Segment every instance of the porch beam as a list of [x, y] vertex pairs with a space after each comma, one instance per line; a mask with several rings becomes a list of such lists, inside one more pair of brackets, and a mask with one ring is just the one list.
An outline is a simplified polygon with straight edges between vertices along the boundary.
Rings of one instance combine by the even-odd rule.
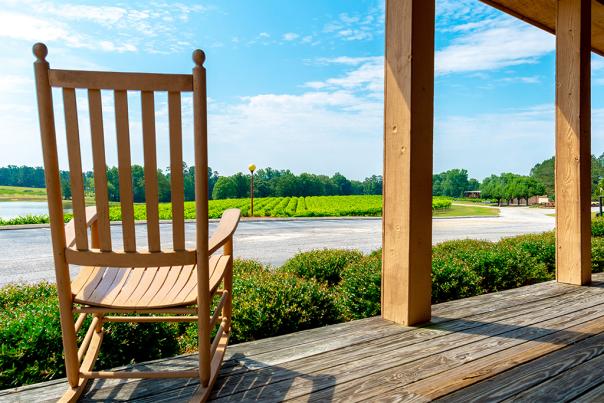
[[433, 131], [434, 57], [435, 0], [386, 0], [385, 95], [383, 221], [382, 318], [406, 325], [411, 325], [431, 320], [431, 312], [432, 174]]
[[555, 170], [556, 216], [556, 277], [558, 282], [582, 285], [590, 283], [591, 279], [591, 144], [590, 64], [591, 36], [591, 0], [557, 0], [556, 31], [556, 147]]

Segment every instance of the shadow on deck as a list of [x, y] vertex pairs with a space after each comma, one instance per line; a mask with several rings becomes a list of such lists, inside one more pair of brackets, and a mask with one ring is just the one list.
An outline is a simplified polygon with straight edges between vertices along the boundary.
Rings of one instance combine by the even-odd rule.
[[[604, 274], [595, 274], [592, 287], [580, 287], [550, 282], [434, 305], [432, 323], [419, 327], [404, 327], [376, 318], [362, 320], [231, 346], [212, 395], [213, 400], [259, 400], [268, 401], [297, 400], [335, 401], [342, 400], [412, 400], [421, 401], [439, 399], [463, 402], [478, 400], [498, 401], [510, 398], [529, 401], [604, 400]], [[191, 379], [170, 380], [95, 380], [81, 401], [128, 401], [147, 402], [187, 400], [195, 391], [198, 382]], [[0, 401], [55, 401], [67, 389], [64, 379], [0, 392]], [[136, 369], [190, 369], [195, 367], [196, 356], [180, 356], [136, 365]]]

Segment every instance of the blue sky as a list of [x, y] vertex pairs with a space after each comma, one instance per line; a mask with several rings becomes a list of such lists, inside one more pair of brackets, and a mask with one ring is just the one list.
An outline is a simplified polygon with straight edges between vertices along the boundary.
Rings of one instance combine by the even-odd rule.
[[[41, 154], [35, 106], [31, 45], [40, 40], [49, 46], [49, 63], [55, 68], [182, 73], [191, 71], [191, 50], [202, 47], [207, 55], [210, 145], [210, 165], [223, 175], [245, 170], [249, 163], [294, 171], [332, 174], [337, 171], [357, 180], [382, 171], [384, 3], [378, 0], [243, 1], [141, 2], [53, 2], [33, 0], [0, 0], [0, 165], [14, 164], [41, 165]], [[435, 172], [453, 168], [465, 168], [477, 179], [506, 170], [526, 174], [535, 163], [551, 156], [554, 151], [554, 37], [474, 0], [437, 0], [434, 163]], [[604, 152], [601, 132], [604, 127], [604, 63], [598, 55], [592, 59], [593, 154]], [[168, 166], [165, 96], [156, 97], [159, 166]], [[103, 94], [108, 164], [116, 165], [111, 95]], [[139, 99], [133, 93], [129, 98], [133, 121], [131, 125], [133, 149], [140, 149]], [[60, 154], [65, 155], [64, 134], [59, 93], [54, 93]], [[88, 147], [85, 93], [78, 94], [84, 148]], [[183, 117], [190, 121], [190, 98], [184, 98]], [[193, 161], [191, 147], [185, 147], [185, 160]], [[89, 153], [83, 150], [85, 167], [91, 168]], [[143, 163], [140, 151], [133, 151], [134, 162]]]

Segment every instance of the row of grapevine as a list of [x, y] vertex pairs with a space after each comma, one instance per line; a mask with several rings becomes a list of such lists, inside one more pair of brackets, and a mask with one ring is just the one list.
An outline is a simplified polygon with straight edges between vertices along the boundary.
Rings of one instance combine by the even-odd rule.
[[[353, 196], [322, 196], [300, 197], [278, 197], [258, 198], [254, 199], [254, 216], [259, 217], [324, 217], [347, 216], [380, 216], [382, 212], [382, 195], [355, 195]], [[250, 216], [250, 199], [223, 199], [223, 200], [209, 200], [209, 218], [219, 218], [227, 208], [239, 208], [244, 216]], [[434, 197], [432, 201], [432, 210], [441, 210], [451, 207], [451, 199], [444, 197]], [[160, 219], [170, 219], [172, 215], [171, 203], [161, 203], [159, 207]], [[185, 202], [185, 219], [195, 219], [195, 202]], [[145, 204], [136, 204], [135, 209], [135, 218], [142, 221], [146, 218]], [[110, 219], [116, 221], [121, 219], [119, 205], [110, 207]]]

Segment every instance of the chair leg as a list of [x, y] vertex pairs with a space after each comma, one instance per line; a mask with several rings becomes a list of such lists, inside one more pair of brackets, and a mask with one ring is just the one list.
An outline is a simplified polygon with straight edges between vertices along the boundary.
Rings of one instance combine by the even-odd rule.
[[71, 387], [76, 387], [79, 382], [79, 371], [78, 350], [75, 327], [73, 320], [71, 301], [67, 301], [68, 296], [64, 296], [59, 293], [60, 315], [60, 319], [62, 334], [62, 339], [64, 354], [67, 379]]
[[[65, 403], [77, 402], [77, 401], [85, 389], [90, 378], [87, 378], [80, 375], [81, 371], [91, 371], [98, 356], [104, 333], [102, 329], [102, 321], [99, 321], [98, 325], [95, 326], [95, 322], [91, 323], [90, 328], [95, 328], [89, 345], [86, 349], [81, 366], [77, 360], [78, 376], [76, 385], [72, 385], [71, 382], [69, 388], [58, 402]], [[74, 345], [76, 349], [76, 358], [77, 356], [77, 345]]]
[[210, 366], [210, 380], [206, 386], [200, 385], [190, 400], [191, 403], [205, 402], [209, 397], [213, 387], [217, 379], [226, 350], [230, 333], [224, 332], [220, 338], [219, 342], [211, 361]]

